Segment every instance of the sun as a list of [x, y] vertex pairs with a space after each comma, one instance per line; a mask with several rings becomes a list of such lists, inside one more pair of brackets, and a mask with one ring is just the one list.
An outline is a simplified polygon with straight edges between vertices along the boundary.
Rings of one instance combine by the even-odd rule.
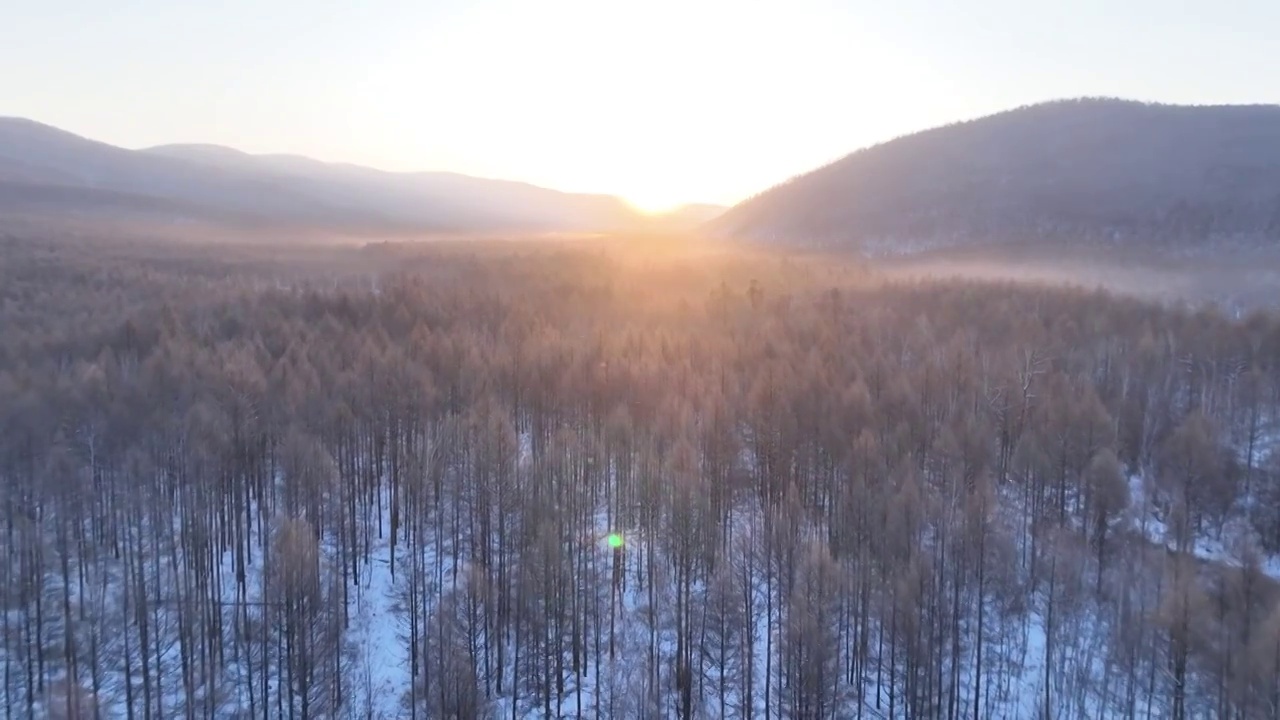
[[623, 200], [636, 211], [646, 215], [662, 215], [675, 210], [685, 204], [681, 199], [658, 192], [656, 193], [627, 193], [623, 195]]

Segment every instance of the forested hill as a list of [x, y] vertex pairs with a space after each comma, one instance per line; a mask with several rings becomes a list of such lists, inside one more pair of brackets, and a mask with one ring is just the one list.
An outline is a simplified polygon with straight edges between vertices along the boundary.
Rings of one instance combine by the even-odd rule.
[[925, 131], [859, 150], [834, 163], [784, 183], [738, 205], [708, 225], [716, 233], [755, 240], [859, 248], [876, 253], [899, 253], [944, 246], [1016, 242], [1068, 243], [1093, 241], [1195, 245], [1276, 246], [1280, 233], [1280, 106], [1171, 106], [1107, 99], [1053, 101]]

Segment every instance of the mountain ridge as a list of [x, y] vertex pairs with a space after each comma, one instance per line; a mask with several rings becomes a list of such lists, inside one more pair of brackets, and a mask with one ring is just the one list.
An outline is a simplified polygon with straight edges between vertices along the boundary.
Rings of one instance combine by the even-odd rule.
[[709, 232], [750, 240], [856, 249], [872, 254], [894, 254], [936, 247], [983, 243], [1075, 241], [1196, 243], [1248, 236], [1259, 242], [1272, 243], [1280, 236], [1280, 106], [1263, 104], [1198, 106], [1171, 105], [1106, 98], [1082, 98], [1044, 102], [933, 128], [862, 148], [834, 162], [785, 181], [738, 204], [707, 225]]
[[[448, 171], [396, 172], [287, 154], [252, 154], [231, 147], [205, 143], [170, 144], [133, 150], [111, 145], [26, 118], [0, 117], [0, 206], [37, 212], [159, 214], [169, 218], [220, 218], [271, 227], [313, 226], [325, 230], [465, 232], [604, 232], [658, 225], [618, 197], [603, 194], [571, 193], [517, 181], [476, 177]], [[667, 223], [693, 226], [705, 216]]]

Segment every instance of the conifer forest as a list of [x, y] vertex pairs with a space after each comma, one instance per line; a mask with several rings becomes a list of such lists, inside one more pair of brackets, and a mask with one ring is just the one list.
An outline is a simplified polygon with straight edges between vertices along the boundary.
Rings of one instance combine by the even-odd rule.
[[908, 719], [1280, 719], [1280, 314], [1148, 301], [1092, 288], [1029, 282], [889, 277], [867, 262], [693, 241], [575, 240], [373, 243], [356, 246], [222, 245], [0, 236], [0, 712], [3, 720], [526, 718]]

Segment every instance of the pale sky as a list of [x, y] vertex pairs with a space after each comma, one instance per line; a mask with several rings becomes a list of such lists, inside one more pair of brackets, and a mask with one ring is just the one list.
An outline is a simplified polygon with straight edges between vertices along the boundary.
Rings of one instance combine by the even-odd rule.
[[1045, 99], [1098, 94], [1179, 103], [1280, 103], [1280, 0], [845, 0], [636, 0], [216, 0], [0, 0], [0, 114], [27, 117], [127, 148], [178, 142], [213, 142], [252, 152], [285, 152], [394, 170], [443, 170], [526, 181], [558, 189], [618, 194], [644, 209], [660, 209], [686, 202], [732, 203], [870, 143], [936, 125]]

